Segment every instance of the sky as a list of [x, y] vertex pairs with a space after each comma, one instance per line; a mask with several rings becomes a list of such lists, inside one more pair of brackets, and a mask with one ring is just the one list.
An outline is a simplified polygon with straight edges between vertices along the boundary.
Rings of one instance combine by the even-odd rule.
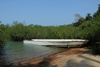
[[65, 25], [72, 24], [72, 22], [75, 22], [75, 14], [79, 14], [83, 17], [85, 18], [87, 14], [87, 13], [91, 13], [91, 15], [98, 10], [98, 4], [100, 4], [100, 0], [0, 0], [0, 20], [2, 23], [3, 24], [11, 24], [14, 22], [12, 21], [25, 22], [26, 25], [32, 24], [36, 25], [49, 26], [54, 25], [52, 26]]

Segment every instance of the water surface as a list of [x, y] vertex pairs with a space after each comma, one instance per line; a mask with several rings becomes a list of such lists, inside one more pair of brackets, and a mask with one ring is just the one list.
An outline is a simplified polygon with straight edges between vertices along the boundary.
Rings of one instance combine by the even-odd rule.
[[34, 58], [34, 59], [43, 57], [49, 55], [53, 54], [57, 52], [64, 51], [62, 50], [67, 50], [67, 48], [62, 48], [52, 47], [48, 47], [39, 45], [31, 44], [25, 44], [22, 42], [8, 42], [4, 49], [5, 50], [4, 53], [6, 55], [2, 56], [5, 58], [6, 63], [14, 63], [23, 61], [30, 60]]

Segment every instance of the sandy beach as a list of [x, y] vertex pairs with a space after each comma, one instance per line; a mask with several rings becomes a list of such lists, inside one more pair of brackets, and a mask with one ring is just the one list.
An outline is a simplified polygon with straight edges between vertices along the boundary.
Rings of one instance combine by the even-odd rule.
[[59, 53], [55, 53], [57, 54], [52, 55], [42, 58], [34, 60], [34, 59], [29, 61], [17, 63], [18, 64], [11, 64], [12, 67], [14, 66], [17, 67], [100, 67], [100, 55], [95, 55], [91, 54], [87, 48], [71, 48], [66, 51]]

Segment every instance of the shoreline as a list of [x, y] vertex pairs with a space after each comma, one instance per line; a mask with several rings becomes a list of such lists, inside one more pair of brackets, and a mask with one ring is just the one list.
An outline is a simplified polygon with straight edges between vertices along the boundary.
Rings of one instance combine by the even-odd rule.
[[27, 62], [40, 60], [45, 58], [50, 57], [59, 53], [65, 52], [66, 51], [70, 49], [68, 48], [63, 50], [62, 50], [58, 52], [56, 52], [46, 56], [47, 55], [41, 56], [43, 57], [37, 56], [39, 57], [34, 57], [30, 58], [32, 57], [28, 58], [28, 60], [21, 61], [15, 62], [17, 61], [13, 62], [12, 62], [8, 64], [15, 65], [19, 63], [26, 63]]
[[94, 55], [89, 52], [89, 49], [85, 48], [72, 48], [68, 49], [67, 51], [65, 51], [51, 55], [47, 56], [43, 58], [37, 59], [35, 60], [33, 59], [29, 61], [21, 62], [14, 64], [9, 65], [8, 67], [99, 67], [100, 66], [100, 62], [99, 58], [100, 60], [100, 55]]
[[[71, 48], [67, 49], [67, 50], [56, 53], [42, 58], [34, 59], [28, 61], [20, 62], [14, 64], [10, 64], [10, 66], [14, 66], [21, 67], [19, 66], [24, 67], [25, 66], [26, 67], [31, 66], [38, 67], [42, 65], [47, 65], [48, 64], [53, 65], [57, 63], [57, 62], [52, 63], [52, 61], [58, 60], [59, 62], [59, 58], [62, 58], [59, 56], [66, 56], [67, 58], [67, 56], [80, 55], [87, 53], [89, 50], [85, 48]], [[52, 65], [51, 67], [53, 67]], [[40, 63], [41, 63], [41, 64], [40, 65]]]

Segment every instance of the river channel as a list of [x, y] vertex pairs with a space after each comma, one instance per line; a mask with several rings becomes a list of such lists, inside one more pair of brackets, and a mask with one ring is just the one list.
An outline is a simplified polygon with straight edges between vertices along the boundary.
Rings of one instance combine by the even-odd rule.
[[62, 48], [52, 47], [48, 47], [39, 45], [31, 44], [25, 44], [22, 42], [8, 42], [6, 46], [4, 48], [5, 52], [4, 50], [3, 60], [4, 59], [6, 63], [14, 63], [18, 62], [25, 61], [33, 59], [35, 59], [50, 55], [61, 51], [67, 50], [67, 48]]

